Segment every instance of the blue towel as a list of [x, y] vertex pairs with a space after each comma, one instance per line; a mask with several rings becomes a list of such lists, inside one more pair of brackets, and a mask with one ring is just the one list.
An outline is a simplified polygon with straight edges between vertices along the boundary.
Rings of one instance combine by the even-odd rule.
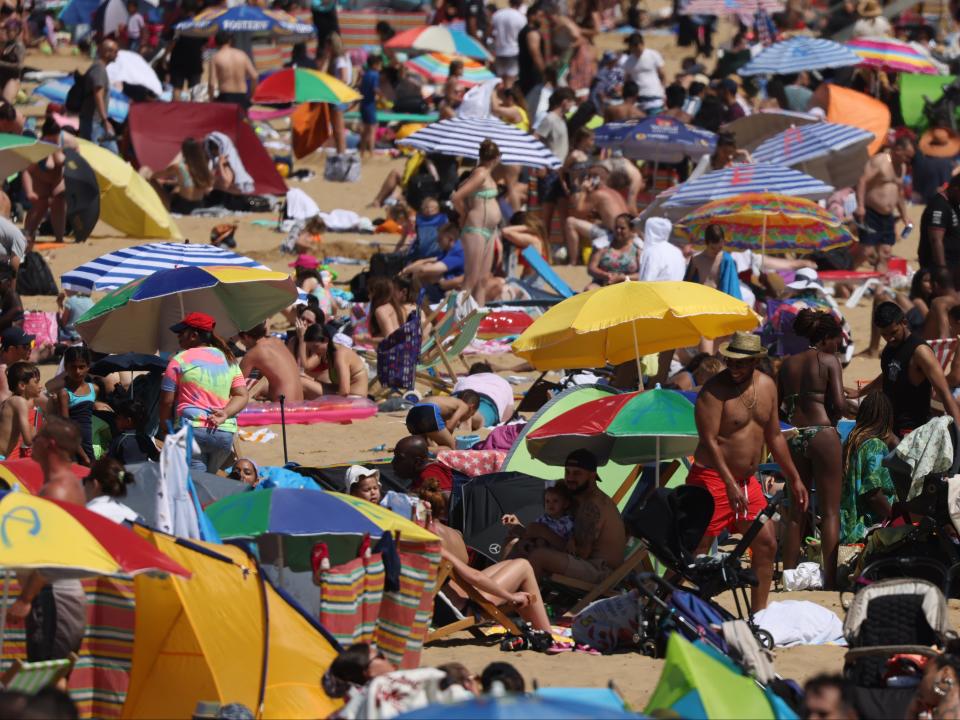
[[740, 281], [737, 272], [736, 264], [730, 253], [724, 251], [719, 269], [718, 286], [719, 290], [737, 299], [742, 300], [740, 288]]

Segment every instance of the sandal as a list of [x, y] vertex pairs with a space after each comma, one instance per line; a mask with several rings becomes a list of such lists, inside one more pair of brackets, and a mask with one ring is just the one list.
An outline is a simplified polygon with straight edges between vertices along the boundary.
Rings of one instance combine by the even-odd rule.
[[575, 646], [568, 644], [554, 641], [550, 647], [545, 652], [550, 655], [554, 655], [573, 651]]
[[578, 644], [571, 648], [578, 652], [580, 652], [594, 656], [600, 656], [602, 653], [588, 645], [584, 644]]

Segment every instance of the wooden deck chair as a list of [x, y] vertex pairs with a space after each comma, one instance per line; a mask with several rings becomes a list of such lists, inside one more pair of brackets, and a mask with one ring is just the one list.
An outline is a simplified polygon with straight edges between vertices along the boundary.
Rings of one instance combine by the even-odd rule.
[[926, 341], [933, 351], [942, 369], [946, 372], [948, 371], [956, 353], [958, 341], [958, 337], [949, 337]]
[[[439, 627], [435, 627], [428, 633], [426, 643], [430, 643], [466, 629], [477, 637], [485, 637], [479, 630], [479, 625], [487, 623], [498, 624], [514, 635], [521, 635], [520, 631], [516, 624], [498, 607], [483, 596], [481, 592], [462, 578], [456, 571], [450, 561], [444, 559], [439, 565], [434, 602], [435, 609], [442, 602], [442, 609], [452, 615], [456, 619]], [[455, 608], [442, 591], [443, 586], [452, 578], [466, 593], [468, 598], [482, 618], [478, 620], [474, 615], [465, 615]]]
[[33, 695], [45, 688], [56, 685], [59, 681], [69, 675], [78, 659], [76, 653], [71, 653], [68, 658], [55, 660], [36, 662], [26, 662], [16, 658], [0, 677], [0, 686], [6, 691], [13, 691]]
[[465, 368], [469, 366], [462, 355], [476, 336], [483, 317], [482, 313], [476, 311], [471, 313], [460, 322], [454, 322], [445, 336], [441, 336], [436, 329], [431, 337], [433, 343], [426, 349], [422, 349], [417, 369], [417, 376], [423, 380], [442, 389], [449, 389], [448, 384], [426, 371], [441, 363], [451, 377], [454, 384], [457, 380], [457, 374], [453, 367], [452, 359], [459, 358]]

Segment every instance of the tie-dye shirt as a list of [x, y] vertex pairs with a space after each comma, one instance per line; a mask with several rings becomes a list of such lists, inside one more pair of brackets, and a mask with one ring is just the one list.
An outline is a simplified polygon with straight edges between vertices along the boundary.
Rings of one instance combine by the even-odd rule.
[[[244, 386], [244, 380], [238, 365], [228, 363], [223, 353], [214, 347], [202, 346], [179, 352], [170, 359], [162, 383], [162, 390], [176, 393], [175, 410], [176, 417], [189, 419], [195, 427], [209, 427], [206, 419], [212, 412], [226, 408], [232, 388]], [[218, 427], [223, 430], [236, 433], [237, 423], [235, 418], [230, 418]]]

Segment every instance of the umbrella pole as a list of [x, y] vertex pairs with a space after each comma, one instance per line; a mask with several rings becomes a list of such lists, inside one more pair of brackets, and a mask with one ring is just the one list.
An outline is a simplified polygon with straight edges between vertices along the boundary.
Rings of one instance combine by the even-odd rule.
[[181, 320], [185, 317], [185, 310], [183, 300], [183, 292], [179, 292], [177, 295], [179, 303], [180, 308]]
[[656, 447], [655, 453], [656, 457], [655, 476], [656, 489], [660, 488], [660, 437], [658, 434], [655, 441]]
[[9, 595], [9, 576], [8, 572], [5, 568], [3, 571], [3, 585], [2, 606], [0, 606], [0, 660], [2, 660], [4, 647]]
[[631, 324], [635, 351], [635, 357], [638, 374], [638, 390], [642, 391], [643, 387], [641, 363], [638, 345], [636, 322], [632, 320]]
[[763, 259], [765, 256], [765, 245], [766, 237], [767, 219], [767, 215], [764, 213], [762, 223], [762, 230], [761, 243], [762, 241], [761, 250], [761, 255]]
[[288, 462], [287, 436], [285, 424], [285, 395], [279, 395], [279, 399], [281, 418], [281, 424], [284, 460], [285, 466]]

